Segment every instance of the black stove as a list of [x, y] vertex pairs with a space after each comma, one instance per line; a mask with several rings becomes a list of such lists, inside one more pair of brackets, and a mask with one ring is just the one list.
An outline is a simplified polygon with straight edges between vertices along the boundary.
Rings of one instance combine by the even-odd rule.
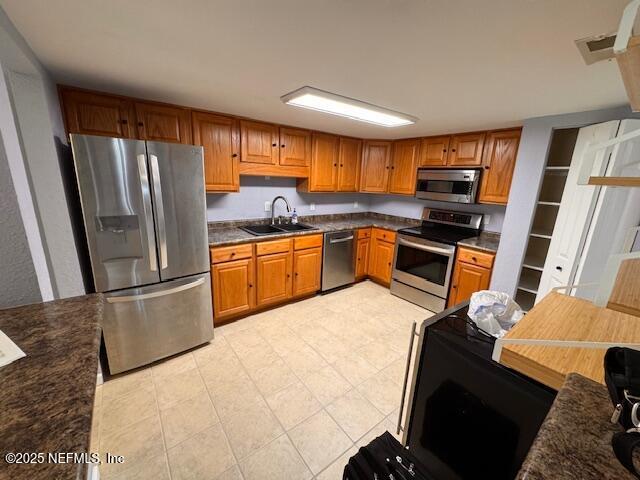
[[480, 225], [482, 218], [482, 214], [476, 214], [448, 211], [428, 209], [426, 207], [423, 217], [423, 221], [421, 226], [402, 229], [398, 231], [398, 233], [417, 237], [432, 241], [444, 243], [450, 245], [456, 245], [458, 241], [468, 238], [471, 238], [479, 235], [481, 231]]
[[461, 240], [478, 236], [481, 230], [479, 229], [471, 229], [462, 227], [446, 226], [428, 222], [424, 222], [422, 226], [418, 227], [401, 229], [398, 233], [422, 238], [433, 241], [451, 245], [455, 245]]

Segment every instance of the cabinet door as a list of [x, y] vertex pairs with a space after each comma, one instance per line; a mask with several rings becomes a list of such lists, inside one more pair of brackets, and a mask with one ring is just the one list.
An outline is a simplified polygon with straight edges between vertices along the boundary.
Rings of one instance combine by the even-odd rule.
[[278, 126], [266, 123], [240, 120], [241, 138], [241, 162], [264, 164], [269, 164], [274, 165], [278, 163], [279, 153], [278, 141], [279, 142]]
[[280, 148], [279, 159], [279, 164], [287, 166], [309, 166], [311, 159], [311, 132], [307, 130], [288, 128], [281, 127], [279, 133]]
[[336, 187], [338, 154], [338, 137], [331, 135], [318, 133], [314, 133], [312, 137], [312, 158], [309, 185], [309, 191], [335, 191]]
[[368, 272], [369, 251], [370, 245], [370, 238], [362, 238], [357, 241], [356, 256], [356, 269], [355, 274], [356, 278], [361, 278], [366, 276]]
[[192, 144], [192, 139], [191, 114], [189, 109], [152, 103], [136, 102], [135, 107], [137, 120], [138, 134], [139, 138], [145, 140], [169, 142], [175, 143]]
[[256, 263], [257, 277], [257, 305], [261, 306], [286, 300], [292, 296], [292, 256], [291, 252], [280, 253], [267, 255], [257, 257]]
[[131, 102], [120, 98], [87, 92], [64, 89], [61, 93], [67, 128], [68, 133], [73, 133], [128, 138], [135, 138], [135, 130], [132, 124], [135, 120], [135, 113]]
[[438, 137], [430, 137], [421, 139], [420, 158], [419, 165], [422, 167], [439, 167], [446, 166], [450, 140], [450, 136], [442, 136]]
[[483, 157], [484, 170], [482, 176], [479, 198], [479, 202], [488, 203], [507, 204], [520, 139], [521, 129], [516, 129], [507, 131], [493, 132], [488, 134], [485, 150]]
[[452, 306], [469, 299], [473, 293], [482, 290], [488, 289], [490, 281], [491, 271], [490, 269], [457, 261], [455, 265], [452, 283], [450, 291], [448, 306]]
[[295, 296], [312, 293], [320, 290], [322, 255], [322, 249], [320, 247], [294, 251], [294, 271], [293, 294]]
[[254, 270], [254, 263], [253, 259], [240, 260], [221, 263], [213, 265], [211, 271], [213, 288], [214, 318], [222, 318], [243, 313], [252, 309], [255, 305]]
[[202, 112], [193, 112], [193, 122], [194, 144], [204, 146], [204, 165], [205, 185], [207, 192], [234, 191], [239, 191], [239, 172], [238, 168], [239, 158], [239, 134], [236, 119]]
[[384, 193], [388, 191], [388, 185], [391, 150], [392, 142], [382, 141], [366, 141], [364, 145], [364, 152], [361, 173], [361, 178], [360, 191], [365, 192], [380, 193]]
[[391, 278], [392, 264], [395, 244], [372, 238], [371, 243], [370, 257], [369, 261], [368, 270], [369, 276], [374, 278], [383, 283], [388, 284]]
[[393, 147], [393, 155], [391, 163], [391, 171], [389, 181], [389, 192], [398, 194], [413, 195], [415, 194], [420, 141], [416, 139], [410, 140], [395, 141]]
[[336, 190], [344, 192], [357, 192], [359, 187], [360, 167], [362, 158], [362, 141], [357, 139], [341, 137], [339, 143], [337, 186]]
[[485, 132], [472, 133], [456, 135], [452, 136], [448, 157], [447, 165], [458, 167], [478, 167], [482, 165], [482, 155], [485, 138]]

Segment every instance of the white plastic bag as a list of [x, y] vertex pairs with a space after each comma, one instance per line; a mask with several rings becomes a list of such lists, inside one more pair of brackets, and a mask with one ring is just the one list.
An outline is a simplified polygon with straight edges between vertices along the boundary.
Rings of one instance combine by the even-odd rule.
[[495, 291], [484, 290], [473, 293], [471, 297], [468, 311], [468, 315], [480, 329], [498, 338], [504, 336], [510, 328], [522, 318], [524, 314], [519, 305], [506, 293]]

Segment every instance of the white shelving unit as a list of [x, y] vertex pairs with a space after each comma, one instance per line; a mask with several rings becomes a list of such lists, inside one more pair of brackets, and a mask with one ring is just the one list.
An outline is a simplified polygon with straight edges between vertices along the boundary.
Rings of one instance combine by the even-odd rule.
[[569, 169], [579, 128], [554, 130], [542, 183], [530, 232], [525, 256], [521, 270], [515, 297], [515, 301], [526, 311], [530, 310], [534, 304], [553, 232]]

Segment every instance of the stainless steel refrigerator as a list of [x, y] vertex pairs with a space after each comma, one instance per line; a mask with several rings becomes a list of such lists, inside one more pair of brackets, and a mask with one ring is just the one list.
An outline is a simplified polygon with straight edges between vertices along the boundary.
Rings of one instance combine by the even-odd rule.
[[202, 148], [188, 145], [83, 135], [70, 135], [95, 289], [104, 292], [106, 299], [102, 326], [110, 373], [119, 373], [189, 349], [213, 338], [213, 325]]

